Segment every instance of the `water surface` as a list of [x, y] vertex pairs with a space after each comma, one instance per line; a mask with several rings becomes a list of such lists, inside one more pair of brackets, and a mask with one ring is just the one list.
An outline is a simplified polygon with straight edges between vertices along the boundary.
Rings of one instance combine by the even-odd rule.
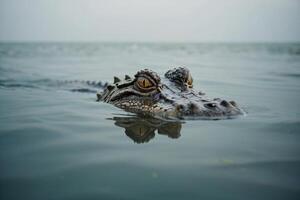
[[[0, 199], [185, 199], [297, 199], [300, 195], [300, 73], [300, 44], [293, 43], [285, 44], [186, 44], [110, 43], [0, 43]], [[205, 120], [170, 122], [140, 119], [108, 104], [96, 102], [96, 95], [92, 92], [70, 92], [71, 89], [82, 88], [81, 84], [65, 84], [64, 80], [76, 80], [111, 81], [113, 76], [133, 75], [138, 69], [149, 68], [162, 74], [174, 66], [186, 66], [191, 70], [194, 80], [194, 87], [204, 91], [210, 97], [218, 97], [236, 101], [248, 112], [247, 116], [229, 120]], [[140, 129], [144, 130], [144, 135], [137, 134]]]

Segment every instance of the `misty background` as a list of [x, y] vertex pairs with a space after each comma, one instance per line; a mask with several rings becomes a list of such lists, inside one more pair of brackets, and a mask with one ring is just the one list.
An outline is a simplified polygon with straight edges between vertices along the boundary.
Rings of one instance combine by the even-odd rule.
[[[0, 0], [0, 179], [0, 199], [11, 200], [29, 199], [76, 200], [96, 199], [115, 200], [124, 199], [162, 200], [202, 199], [225, 200], [298, 200], [300, 196], [300, 18], [300, 0], [94, 0]], [[116, 76], [123, 80], [126, 74], [132, 77], [132, 86], [136, 80], [134, 75], [140, 70], [147, 68], [159, 74], [163, 83], [165, 73], [172, 68], [183, 66], [189, 69], [193, 78], [193, 93], [199, 91], [206, 93], [204, 99], [218, 98], [235, 102], [248, 114], [231, 119], [209, 120], [195, 120], [203, 117], [191, 115], [184, 119], [166, 119], [162, 111], [152, 114], [155, 118], [128, 112], [106, 102], [98, 102], [96, 92], [103, 92]], [[172, 104], [156, 94], [152, 102], [150, 94], [145, 100], [124, 88], [124, 96], [131, 104], [135, 100], [147, 103], [149, 108], [158, 105], [168, 109], [180, 104], [185, 105], [183, 113], [193, 113], [196, 100], [188, 98], [181, 93], [165, 91], [169, 97], [175, 97]], [[201, 108], [205, 102], [198, 99]]]
[[129, 0], [124, 1], [120, 0], [53, 0], [49, 1], [31, 0], [0, 0], [0, 41], [112, 41], [173, 42], [273, 42], [291, 42], [300, 40], [300, 28], [299, 24], [300, 14], [300, 0], [230, 0], [226, 1], [208, 0], [157, 0], [151, 1]]

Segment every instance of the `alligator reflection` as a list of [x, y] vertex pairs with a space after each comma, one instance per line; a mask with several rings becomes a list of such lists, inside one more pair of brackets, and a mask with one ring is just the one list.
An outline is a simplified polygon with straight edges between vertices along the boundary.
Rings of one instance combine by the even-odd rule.
[[182, 122], [168, 121], [152, 118], [127, 117], [114, 117], [111, 119], [115, 121], [115, 125], [120, 127], [125, 128], [125, 134], [135, 142], [138, 143], [146, 143], [148, 142], [155, 137], [155, 133], [163, 135], [167, 135], [170, 138], [175, 139], [180, 137], [180, 133], [182, 125]]

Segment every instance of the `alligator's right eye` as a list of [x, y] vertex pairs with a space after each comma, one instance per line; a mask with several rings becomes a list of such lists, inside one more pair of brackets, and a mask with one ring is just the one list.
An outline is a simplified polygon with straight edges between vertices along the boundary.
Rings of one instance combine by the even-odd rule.
[[137, 82], [141, 88], [148, 88], [153, 86], [153, 85], [148, 79], [140, 77], [141, 78], [138, 78]]
[[153, 86], [153, 85], [148, 79], [141, 77], [139, 77], [137, 81], [138, 86], [141, 88], [149, 88]]
[[146, 69], [138, 72], [137, 73], [135, 76], [134, 84], [134, 88], [138, 91], [144, 93], [151, 93], [157, 89], [159, 89], [158, 88], [160, 84], [160, 77], [154, 72]]

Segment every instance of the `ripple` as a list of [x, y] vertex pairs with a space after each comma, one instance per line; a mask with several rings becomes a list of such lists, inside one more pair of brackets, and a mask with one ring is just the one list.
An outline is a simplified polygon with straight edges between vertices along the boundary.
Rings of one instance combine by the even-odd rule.
[[283, 122], [273, 123], [266, 126], [265, 129], [268, 132], [275, 132], [291, 134], [299, 134], [300, 132], [300, 121], [296, 121], [294, 122]]
[[295, 78], [299, 79], [300, 77], [300, 73], [281, 73], [277, 75], [289, 78]]

